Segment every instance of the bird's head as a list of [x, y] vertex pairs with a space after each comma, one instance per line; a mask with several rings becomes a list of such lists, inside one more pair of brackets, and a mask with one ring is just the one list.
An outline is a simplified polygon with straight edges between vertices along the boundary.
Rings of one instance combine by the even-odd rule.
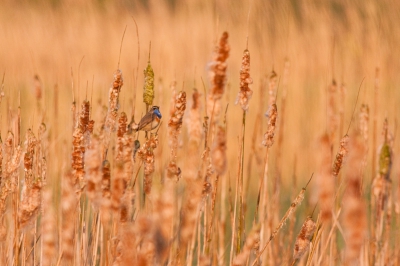
[[159, 118], [160, 118], [161, 120], [162, 116], [161, 114], [158, 106], [153, 106], [151, 110], [153, 114], [154, 114]]

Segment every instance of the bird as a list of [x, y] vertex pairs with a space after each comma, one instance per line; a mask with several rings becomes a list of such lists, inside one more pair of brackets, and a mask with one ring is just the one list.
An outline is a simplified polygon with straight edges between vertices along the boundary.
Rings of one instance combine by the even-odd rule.
[[139, 122], [139, 123], [133, 126], [134, 131], [143, 131], [147, 132], [152, 130], [156, 128], [160, 123], [162, 116], [161, 114], [158, 106], [152, 106], [150, 110], [145, 114]]

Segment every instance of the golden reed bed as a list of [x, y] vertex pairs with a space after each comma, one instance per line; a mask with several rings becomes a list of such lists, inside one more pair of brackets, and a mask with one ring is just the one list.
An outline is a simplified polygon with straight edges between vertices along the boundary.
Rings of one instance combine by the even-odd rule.
[[343, 2], [251, 1], [85, 1], [3, 1], [0, 5], [1, 138], [0, 161], [0, 265], [399, 265], [400, 191], [400, 173], [398, 131], [400, 64], [399, 58], [400, 30], [397, 24], [400, 5], [394, 1]]

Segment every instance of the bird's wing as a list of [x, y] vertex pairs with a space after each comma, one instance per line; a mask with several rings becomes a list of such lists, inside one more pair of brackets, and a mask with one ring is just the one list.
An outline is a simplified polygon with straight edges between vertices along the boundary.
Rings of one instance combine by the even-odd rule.
[[140, 130], [143, 129], [147, 125], [151, 123], [152, 123], [154, 114], [152, 112], [148, 112], [140, 121], [138, 125], [138, 129], [136, 130]]

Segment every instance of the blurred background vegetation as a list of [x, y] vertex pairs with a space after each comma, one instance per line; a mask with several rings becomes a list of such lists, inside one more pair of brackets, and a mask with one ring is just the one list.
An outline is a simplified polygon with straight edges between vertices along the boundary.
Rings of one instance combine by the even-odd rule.
[[[230, 169], [236, 172], [238, 144], [240, 108], [233, 105], [238, 91], [241, 56], [247, 42], [251, 55], [251, 71], [254, 93], [250, 106], [247, 126], [249, 130], [246, 141], [249, 147], [255, 125], [255, 117], [259, 108], [264, 113], [267, 109], [267, 99], [260, 99], [263, 82], [272, 69], [281, 77], [286, 59], [290, 62], [290, 73], [287, 89], [287, 98], [282, 147], [282, 155], [284, 183], [290, 182], [296, 155], [298, 176], [307, 178], [314, 169], [316, 155], [318, 150], [314, 142], [326, 128], [326, 90], [332, 79], [346, 85], [346, 95], [341, 100], [344, 104], [345, 124], [349, 122], [360, 82], [365, 77], [359, 102], [373, 104], [375, 69], [380, 68], [380, 86], [378, 108], [378, 125], [382, 125], [383, 118], [388, 117], [390, 127], [394, 130], [399, 111], [400, 57], [400, 1], [355, 0], [270, 1], [254, 0], [250, 1], [156, 0], [143, 1], [111, 0], [82, 1], [74, 0], [2, 0], [0, 4], [0, 71], [5, 73], [5, 89], [8, 105], [2, 105], [1, 134], [5, 135], [8, 112], [18, 107], [18, 95], [21, 94], [22, 132], [36, 119], [31, 110], [35, 103], [33, 91], [34, 76], [38, 75], [45, 90], [41, 102], [48, 114], [47, 126], [53, 134], [58, 127], [57, 145], [65, 142], [65, 161], [69, 160], [70, 131], [63, 128], [72, 128], [69, 108], [74, 97], [79, 104], [90, 92], [93, 84], [94, 113], [107, 103], [108, 89], [117, 66], [122, 35], [127, 25], [127, 31], [123, 42], [120, 67], [124, 74], [124, 85], [121, 96], [122, 111], [131, 112], [130, 100], [133, 96], [136, 68], [139, 68], [135, 116], [140, 117], [145, 110], [141, 100], [143, 81], [142, 70], [146, 67], [151, 41], [151, 61], [155, 74], [156, 95], [155, 104], [160, 105], [163, 113], [168, 114], [170, 94], [169, 84], [174, 80], [178, 82], [178, 88], [191, 92], [195, 86], [202, 91], [201, 77], [209, 88], [207, 69], [216, 41], [224, 30], [228, 32], [231, 51], [228, 61], [228, 86], [224, 104], [229, 104], [228, 115], [228, 148]], [[139, 46], [134, 22], [133, 17], [137, 23], [139, 31]], [[262, 139], [262, 134], [255, 134], [258, 146]], [[55, 103], [55, 87], [58, 88], [59, 100]], [[167, 159], [160, 158], [156, 163], [163, 165]], [[282, 94], [278, 91], [278, 110]], [[365, 174], [369, 180], [374, 173], [369, 172]], [[263, 128], [260, 132], [264, 132], [267, 123], [265, 118]], [[251, 170], [252, 175], [258, 175], [257, 170]], [[399, 142], [395, 142], [395, 150], [399, 148]], [[160, 129], [160, 133], [166, 135], [166, 130]], [[57, 118], [52, 114], [60, 110]], [[276, 157], [270, 159], [272, 166]], [[140, 46], [140, 60], [137, 55]]]

